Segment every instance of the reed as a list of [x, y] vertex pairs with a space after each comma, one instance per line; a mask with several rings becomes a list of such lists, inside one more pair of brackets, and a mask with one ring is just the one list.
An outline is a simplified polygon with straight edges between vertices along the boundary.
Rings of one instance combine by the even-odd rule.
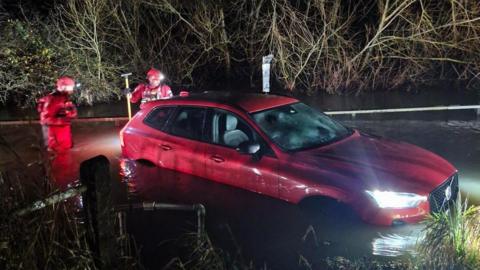
[[467, 200], [463, 201], [459, 198], [447, 212], [442, 212], [431, 215], [425, 222], [424, 236], [419, 243], [417, 263], [425, 269], [476, 269], [480, 268], [480, 207], [468, 205]]

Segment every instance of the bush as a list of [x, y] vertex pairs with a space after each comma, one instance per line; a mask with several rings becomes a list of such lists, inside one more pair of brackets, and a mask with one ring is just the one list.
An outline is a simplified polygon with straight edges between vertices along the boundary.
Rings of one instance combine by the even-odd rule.
[[47, 33], [47, 29], [41, 27], [34, 23], [18, 20], [12, 20], [10, 19], [5, 22], [0, 22], [0, 26], [1, 30], [0, 35], [2, 38], [0, 42], [0, 103], [4, 103], [9, 99], [13, 100], [23, 105], [34, 105], [36, 99], [51, 88], [58, 71], [54, 64], [57, 53], [50, 43], [46, 39]]

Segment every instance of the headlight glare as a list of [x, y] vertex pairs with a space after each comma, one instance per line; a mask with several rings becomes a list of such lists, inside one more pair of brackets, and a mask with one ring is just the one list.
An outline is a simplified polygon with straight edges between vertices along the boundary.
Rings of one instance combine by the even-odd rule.
[[418, 206], [422, 202], [427, 200], [428, 197], [412, 193], [406, 193], [387, 191], [378, 191], [380, 190], [368, 191], [367, 189], [366, 193], [377, 203], [378, 207], [383, 208], [412, 208]]

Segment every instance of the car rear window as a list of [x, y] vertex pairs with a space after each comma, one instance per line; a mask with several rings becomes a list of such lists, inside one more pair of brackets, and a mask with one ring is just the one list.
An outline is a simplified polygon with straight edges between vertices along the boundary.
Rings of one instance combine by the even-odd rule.
[[163, 130], [165, 126], [165, 124], [172, 113], [174, 111], [175, 107], [157, 107], [152, 110], [145, 119], [144, 122], [147, 125], [155, 129], [159, 130]]

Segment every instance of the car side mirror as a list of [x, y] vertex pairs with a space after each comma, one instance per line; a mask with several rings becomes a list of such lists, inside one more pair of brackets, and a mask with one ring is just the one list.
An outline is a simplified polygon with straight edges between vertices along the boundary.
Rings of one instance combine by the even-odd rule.
[[259, 143], [255, 143], [249, 142], [248, 141], [240, 144], [236, 149], [240, 154], [257, 155], [255, 154], [259, 153], [260, 149], [261, 148]]

